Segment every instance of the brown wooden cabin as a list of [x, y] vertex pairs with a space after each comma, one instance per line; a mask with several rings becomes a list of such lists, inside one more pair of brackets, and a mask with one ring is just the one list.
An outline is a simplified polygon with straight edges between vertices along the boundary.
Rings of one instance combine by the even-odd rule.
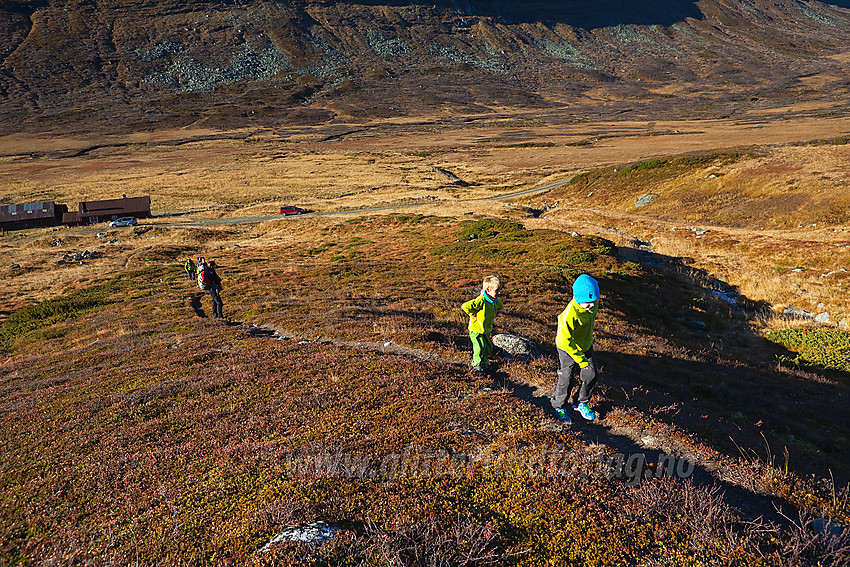
[[51, 201], [18, 204], [0, 205], [0, 229], [13, 230], [54, 226], [61, 224], [64, 216], [68, 210], [66, 205], [58, 205]]
[[84, 225], [110, 221], [122, 217], [150, 218], [151, 214], [150, 209], [150, 196], [106, 200], [79, 202], [79, 211], [71, 211], [64, 214], [62, 218], [62, 223], [68, 225]]

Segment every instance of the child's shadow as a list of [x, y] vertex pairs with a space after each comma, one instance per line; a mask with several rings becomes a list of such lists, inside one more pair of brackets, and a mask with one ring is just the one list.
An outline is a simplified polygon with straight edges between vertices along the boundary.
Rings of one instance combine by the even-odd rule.
[[[791, 520], [797, 513], [794, 508], [787, 500], [773, 496], [760, 494], [716, 478], [704, 467], [698, 464], [691, 464], [688, 476], [679, 480], [688, 480], [696, 486], [710, 490], [716, 489], [720, 490], [724, 501], [727, 505], [740, 511], [752, 520], [759, 518], [776, 525], [787, 527]], [[635, 456], [643, 455], [643, 462], [661, 462], [666, 454], [660, 450], [643, 447], [627, 436], [613, 432], [598, 420], [590, 422], [583, 420], [576, 411], [569, 412], [572, 419], [571, 429], [579, 439], [586, 443], [600, 443], [616, 449], [623, 457], [624, 461], [634, 461]], [[512, 382], [508, 374], [497, 369], [489, 374], [495, 384], [512, 392], [514, 396], [540, 409], [553, 420], [557, 420], [557, 416], [551, 405], [549, 396], [540, 394], [539, 390], [531, 386]], [[624, 480], [625, 475], [619, 475], [617, 479]]]

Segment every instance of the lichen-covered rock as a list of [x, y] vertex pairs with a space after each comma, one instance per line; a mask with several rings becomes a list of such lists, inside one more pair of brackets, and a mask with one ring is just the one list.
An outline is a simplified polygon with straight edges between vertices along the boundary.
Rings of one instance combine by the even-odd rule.
[[275, 535], [260, 551], [268, 551], [274, 548], [275, 544], [287, 541], [303, 542], [312, 545], [319, 545], [332, 540], [339, 528], [329, 525], [321, 521], [303, 526], [295, 526], [287, 528]]
[[534, 341], [519, 336], [508, 334], [497, 334], [492, 337], [494, 345], [503, 351], [516, 357], [525, 359], [536, 358], [540, 356], [539, 350], [537, 345]]

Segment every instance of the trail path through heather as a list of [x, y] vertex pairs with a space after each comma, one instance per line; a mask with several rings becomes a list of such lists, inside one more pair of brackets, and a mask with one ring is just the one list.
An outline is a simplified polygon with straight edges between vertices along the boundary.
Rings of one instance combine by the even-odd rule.
[[[558, 423], [549, 401], [552, 389], [548, 387], [542, 388], [532, 384], [517, 382], [497, 364], [497, 369], [489, 375], [495, 388], [508, 391], [514, 396], [541, 409], [551, 420], [551, 429], [569, 427], [575, 436], [587, 445], [604, 445], [625, 456], [626, 461], [633, 455], [643, 455], [646, 463], [658, 463], [667, 454], [687, 461], [692, 472], [685, 481], [709, 491], [719, 491], [725, 503], [737, 511], [748, 521], [762, 521], [786, 527], [795, 522], [800, 513], [788, 502], [773, 496], [759, 494], [730, 480], [736, 476], [725, 470], [724, 466], [702, 456], [673, 438], [624, 426], [606, 418], [585, 422], [575, 414], [572, 425], [564, 426]], [[429, 363], [448, 365], [456, 368], [458, 372], [469, 372], [467, 358], [445, 358], [421, 349], [407, 347], [391, 341], [351, 341], [322, 337], [311, 339], [298, 337], [295, 333], [269, 325], [258, 325], [235, 322], [231, 325], [240, 327], [248, 336], [269, 338], [277, 340], [296, 341], [300, 344], [326, 344], [415, 359]]]

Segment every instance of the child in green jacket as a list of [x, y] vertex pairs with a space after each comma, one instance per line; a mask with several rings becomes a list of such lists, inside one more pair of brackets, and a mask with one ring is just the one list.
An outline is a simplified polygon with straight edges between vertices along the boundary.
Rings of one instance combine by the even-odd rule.
[[481, 372], [487, 366], [493, 347], [491, 336], [495, 315], [503, 308], [503, 302], [497, 297], [502, 285], [498, 276], [491, 275], [484, 278], [482, 293], [478, 297], [464, 303], [461, 307], [469, 317], [469, 323], [468, 327], [473, 347], [472, 369]]
[[581, 383], [577, 393], [577, 402], [571, 406], [585, 419], [589, 421], [595, 419], [595, 412], [587, 406], [597, 379], [598, 372], [593, 354], [593, 328], [598, 311], [599, 289], [598, 282], [589, 275], [581, 274], [573, 284], [573, 299], [558, 317], [556, 344], [560, 365], [555, 393], [551, 401], [560, 421], [566, 423], [571, 421], [564, 408], [578, 378]]

